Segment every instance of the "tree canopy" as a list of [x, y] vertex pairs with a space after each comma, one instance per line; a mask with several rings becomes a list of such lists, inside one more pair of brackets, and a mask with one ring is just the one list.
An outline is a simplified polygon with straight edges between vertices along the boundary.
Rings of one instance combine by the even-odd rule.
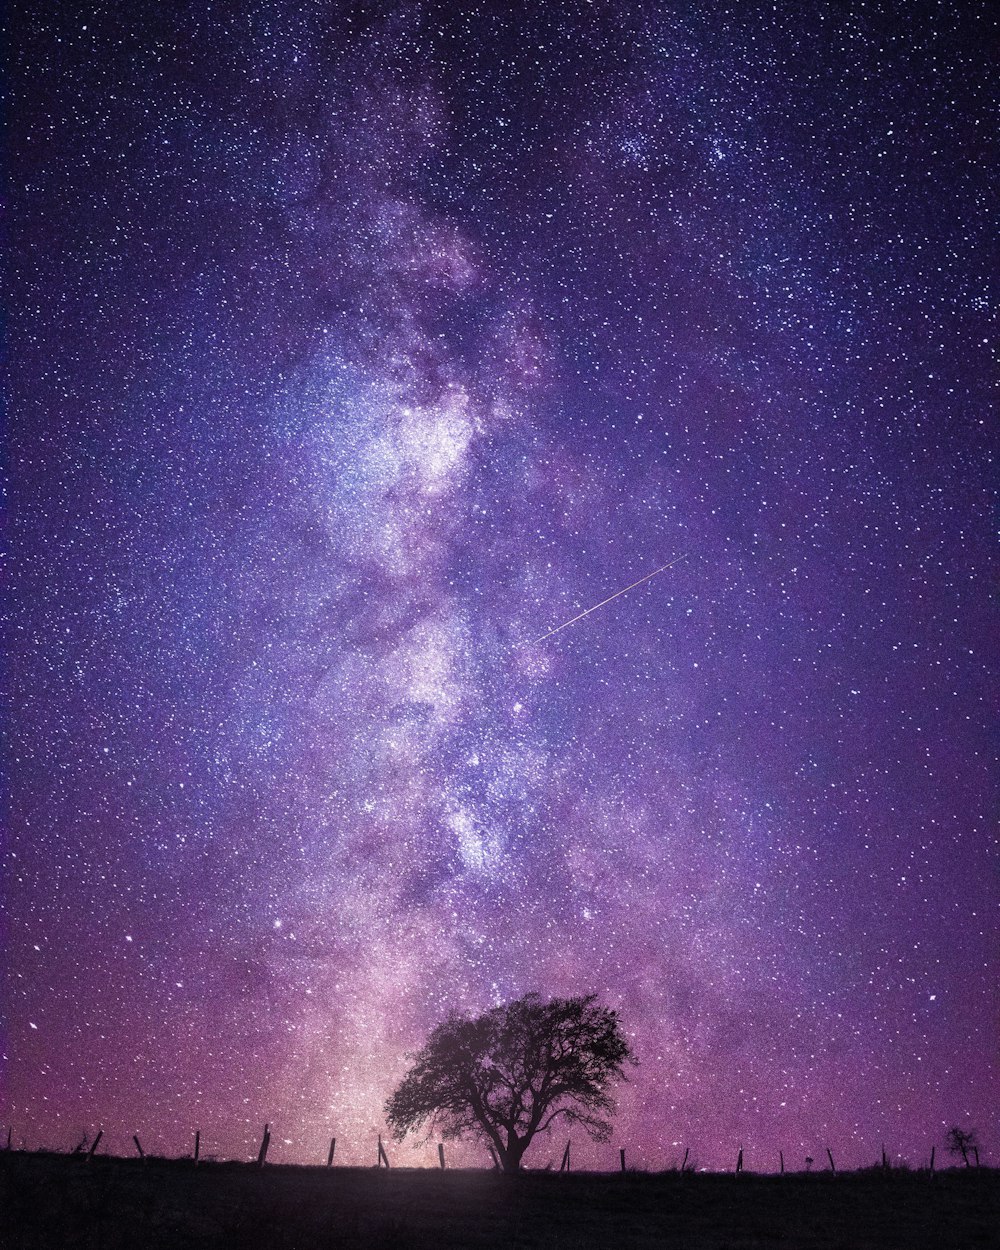
[[596, 1140], [608, 1140], [615, 1104], [606, 1087], [613, 1081], [625, 1078], [624, 1065], [638, 1062], [621, 1030], [617, 1012], [598, 1005], [595, 995], [543, 1001], [538, 993], [532, 993], [471, 1020], [454, 1013], [434, 1029], [424, 1047], [411, 1057], [413, 1066], [385, 1105], [386, 1119], [397, 1141], [424, 1123], [447, 1140], [470, 1135], [491, 1145], [506, 1173], [519, 1170], [523, 1154], [536, 1134], [547, 1129], [558, 1119], [581, 1127]]
[[970, 1167], [969, 1152], [972, 1151], [975, 1155], [978, 1167], [978, 1149], [979, 1145], [977, 1130], [973, 1129], [964, 1130], [957, 1126], [952, 1126], [945, 1137], [948, 1150], [955, 1155], [961, 1154], [966, 1167]]

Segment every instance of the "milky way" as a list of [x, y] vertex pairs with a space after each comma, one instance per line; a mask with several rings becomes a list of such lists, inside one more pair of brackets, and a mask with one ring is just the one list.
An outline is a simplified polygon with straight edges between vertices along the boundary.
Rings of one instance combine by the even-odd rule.
[[[11, 515], [4, 1125], [18, 1144], [67, 1147], [102, 1126], [107, 1149], [183, 1153], [200, 1127], [204, 1153], [245, 1158], [270, 1122], [273, 1159], [320, 1162], [334, 1133], [343, 1162], [373, 1163], [382, 1104], [430, 1027], [453, 1009], [474, 1013], [527, 991], [595, 994], [619, 1011], [638, 1055], [608, 1147], [574, 1141], [577, 1164], [667, 1167], [688, 1146], [699, 1165], [767, 1167], [833, 1149], [843, 1167], [889, 1153], [922, 1163], [950, 1125], [975, 1126], [995, 1153], [997, 902], [991, 507], [996, 167], [987, 5], [753, 4], [336, 5], [262, 4], [41, 6], [19, 19], [12, 134]], [[547, 632], [681, 554], [680, 562], [549, 638]], [[434, 1163], [432, 1145], [402, 1145], [396, 1163]], [[563, 1148], [553, 1138], [527, 1157], [541, 1165]]]

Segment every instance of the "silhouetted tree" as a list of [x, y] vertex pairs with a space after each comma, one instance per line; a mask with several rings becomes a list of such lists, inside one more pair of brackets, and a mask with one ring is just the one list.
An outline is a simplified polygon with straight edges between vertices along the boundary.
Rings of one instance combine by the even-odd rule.
[[525, 1151], [536, 1134], [545, 1131], [558, 1118], [577, 1124], [598, 1141], [610, 1138], [610, 1123], [602, 1116], [613, 1113], [615, 1105], [606, 1088], [613, 1080], [624, 1079], [624, 1064], [637, 1062], [621, 1030], [617, 1012], [598, 1005], [594, 995], [543, 1002], [538, 993], [532, 993], [471, 1020], [454, 1014], [434, 1029], [422, 1050], [412, 1056], [413, 1065], [385, 1106], [386, 1119], [397, 1141], [424, 1123], [448, 1140], [472, 1134], [492, 1146], [505, 1172], [518, 1172]]
[[947, 1132], [946, 1141], [948, 1151], [954, 1155], [961, 1155], [967, 1168], [971, 1165], [968, 1155], [969, 1150], [978, 1151], [978, 1144], [977, 1133], [975, 1129], [967, 1130], [954, 1126]]

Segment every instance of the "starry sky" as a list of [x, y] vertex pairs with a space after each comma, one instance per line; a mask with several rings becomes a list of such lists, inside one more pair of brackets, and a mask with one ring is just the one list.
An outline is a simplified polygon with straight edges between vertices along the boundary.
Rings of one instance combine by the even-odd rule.
[[[398, 3], [215, 2], [142, 6], [55, 3], [15, 13], [10, 152], [12, 176], [7, 671], [3, 1130], [18, 1144], [66, 1147], [103, 1126], [108, 1150], [184, 1153], [200, 1127], [203, 1154], [245, 1158], [272, 1123], [272, 1160], [320, 1162], [334, 1133], [343, 1163], [373, 1163], [384, 1101], [430, 1028], [452, 1009], [475, 1013], [527, 991], [597, 994], [620, 1015], [641, 1062], [622, 1091], [612, 1144], [573, 1143], [575, 1165], [667, 1167], [688, 1147], [699, 1166], [769, 1168], [832, 1149], [841, 1167], [870, 1163], [880, 1150], [922, 1163], [950, 1124], [976, 1128], [996, 1158], [998, 917], [992, 568], [996, 153], [990, 6], [977, 3]], [[558, 624], [679, 556], [669, 569], [547, 639]], [[435, 1163], [432, 1145], [391, 1147], [395, 1163]], [[538, 1141], [527, 1163], [559, 1156], [563, 1138]]]

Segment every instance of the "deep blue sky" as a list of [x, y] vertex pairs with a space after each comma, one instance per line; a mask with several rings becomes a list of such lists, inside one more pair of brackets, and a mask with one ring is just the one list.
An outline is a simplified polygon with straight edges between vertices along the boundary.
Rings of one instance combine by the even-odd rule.
[[[581, 1], [530, 6], [270, 4], [51, 6], [16, 17], [11, 126], [13, 285], [10, 325], [9, 823], [6, 833], [6, 1119], [29, 1144], [65, 1145], [86, 1126], [123, 1152], [139, 1126], [155, 1148], [181, 1151], [196, 1125], [221, 1155], [241, 1154], [268, 1119], [282, 1158], [311, 1161], [338, 1130], [346, 1160], [368, 1161], [385, 1098], [426, 1031], [450, 1009], [474, 1012], [523, 992], [595, 992], [620, 1011], [642, 1062], [623, 1098], [618, 1131], [640, 1163], [663, 1167], [688, 1144], [702, 1164], [721, 1167], [741, 1140], [761, 1168], [833, 1145], [846, 1164], [870, 1162], [881, 1143], [919, 1162], [953, 1122], [991, 1132], [980, 1109], [996, 1102], [997, 945], [995, 623], [991, 605], [996, 283], [995, 21], [984, 4], [615, 5]], [[542, 643], [533, 640], [678, 555], [680, 563]]]

